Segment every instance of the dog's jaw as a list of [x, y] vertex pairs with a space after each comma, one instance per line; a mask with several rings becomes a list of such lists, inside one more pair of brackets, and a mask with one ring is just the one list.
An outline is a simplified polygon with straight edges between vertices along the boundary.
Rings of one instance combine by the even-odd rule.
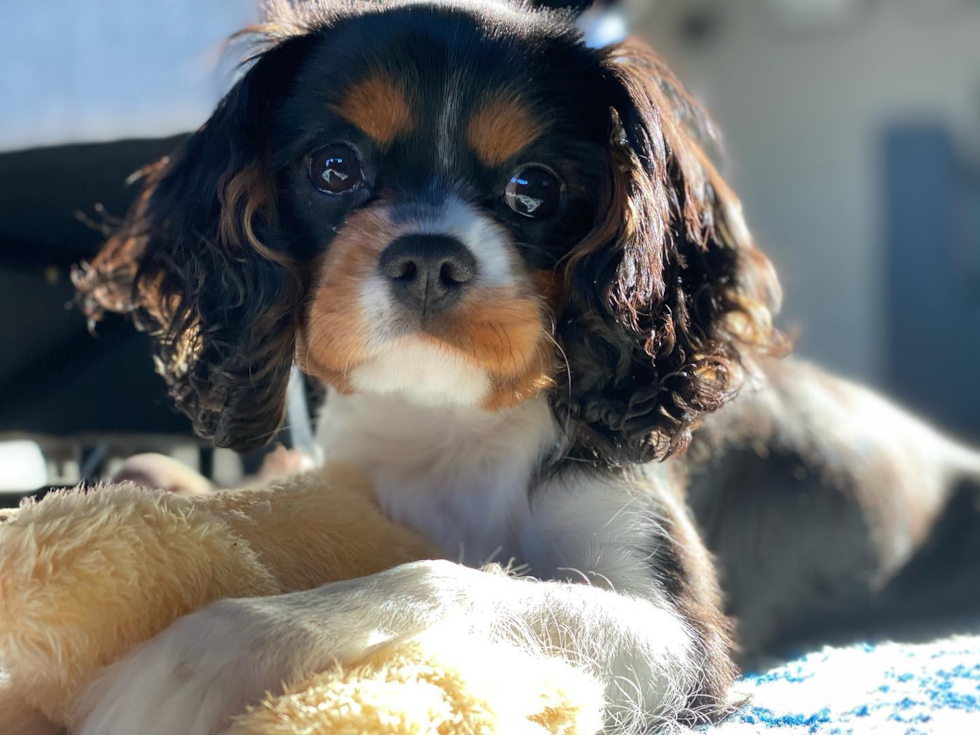
[[395, 340], [389, 349], [353, 369], [350, 374], [350, 382], [356, 392], [382, 396], [399, 396], [420, 406], [445, 406], [472, 407], [481, 405], [491, 389], [491, 380], [487, 372], [433, 341], [417, 337], [404, 337]]

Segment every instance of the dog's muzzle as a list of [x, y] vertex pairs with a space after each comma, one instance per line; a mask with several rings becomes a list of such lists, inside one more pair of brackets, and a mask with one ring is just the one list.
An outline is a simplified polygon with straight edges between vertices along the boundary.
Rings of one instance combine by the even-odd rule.
[[476, 259], [467, 247], [451, 236], [428, 234], [413, 234], [398, 237], [385, 248], [378, 262], [378, 268], [394, 299], [405, 311], [414, 316], [424, 317], [449, 310], [456, 304], [475, 279], [477, 272]]

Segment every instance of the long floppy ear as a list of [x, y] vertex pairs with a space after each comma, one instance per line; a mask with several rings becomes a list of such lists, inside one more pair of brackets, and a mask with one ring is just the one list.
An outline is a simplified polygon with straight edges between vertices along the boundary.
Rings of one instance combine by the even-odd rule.
[[705, 115], [655, 54], [640, 42], [629, 41], [608, 51], [605, 72], [611, 110], [610, 183], [596, 228], [572, 253], [568, 261], [566, 299], [558, 331], [569, 365], [569, 387], [555, 394], [556, 408], [573, 420], [578, 438], [593, 455], [612, 462], [658, 460], [686, 449], [693, 429], [704, 414], [717, 409], [737, 392], [745, 362], [753, 352], [782, 352], [787, 345], [771, 323], [782, 295], [770, 262], [753, 246], [736, 197], [722, 179], [704, 150], [715, 142]]
[[156, 364], [177, 404], [192, 419], [196, 432], [218, 445], [246, 450], [271, 439], [282, 420], [286, 385], [295, 347], [295, 323], [302, 297], [301, 275], [276, 232], [276, 180], [265, 151], [270, 111], [301, 55], [304, 38], [289, 39], [257, 56], [243, 76], [221, 102], [209, 120], [172, 155], [145, 170], [142, 190], [128, 215], [91, 264], [78, 268], [73, 276], [91, 320], [97, 320], [107, 311], [132, 314], [136, 326], [154, 337]]

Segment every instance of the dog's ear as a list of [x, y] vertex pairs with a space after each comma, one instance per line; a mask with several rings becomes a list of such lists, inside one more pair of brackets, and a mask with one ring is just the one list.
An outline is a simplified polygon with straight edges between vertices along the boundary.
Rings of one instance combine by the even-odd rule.
[[569, 364], [569, 386], [555, 394], [556, 408], [573, 420], [579, 438], [593, 454], [613, 462], [661, 459], [686, 448], [700, 417], [719, 407], [737, 391], [745, 360], [751, 352], [784, 350], [784, 339], [771, 325], [782, 295], [770, 262], [754, 247], [736, 197], [721, 178], [706, 152], [715, 142], [708, 119], [655, 54], [643, 44], [631, 41], [607, 51], [604, 72], [611, 118], [609, 183], [595, 229], [568, 257], [566, 299], [557, 331]]
[[99, 319], [106, 310], [132, 314], [137, 326], [153, 335], [157, 370], [163, 375], [178, 406], [192, 419], [196, 432], [218, 445], [246, 450], [271, 439], [283, 418], [285, 389], [295, 350], [295, 323], [303, 294], [300, 272], [276, 231], [277, 190], [266, 149], [270, 112], [303, 55], [303, 37], [285, 41], [257, 56], [203, 127], [189, 137], [173, 155], [146, 169], [142, 189], [130, 212], [91, 264], [76, 269], [75, 280], [90, 318]]

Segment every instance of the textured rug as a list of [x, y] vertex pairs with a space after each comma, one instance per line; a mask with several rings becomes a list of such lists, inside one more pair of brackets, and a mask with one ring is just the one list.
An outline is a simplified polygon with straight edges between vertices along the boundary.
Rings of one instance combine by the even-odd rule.
[[[883, 733], [890, 735], [918, 735], [938, 733], [945, 735], [980, 735], [980, 636], [959, 636], [925, 644], [860, 645], [843, 648], [829, 647], [763, 673], [745, 676], [738, 685], [736, 695], [747, 704], [724, 725], [701, 731], [701, 735], [744, 735], [777, 731], [781, 734], [856, 735]], [[5, 678], [0, 670], [0, 686]]]
[[860, 645], [843, 648], [826, 648], [763, 673], [745, 676], [738, 686], [738, 694], [748, 701], [732, 720], [710, 731], [712, 735], [740, 735], [778, 730], [788, 733], [816, 733], [822, 735], [877, 733], [916, 735], [921, 733], [980, 734], [980, 636], [960, 636], [923, 644], [902, 644]]

